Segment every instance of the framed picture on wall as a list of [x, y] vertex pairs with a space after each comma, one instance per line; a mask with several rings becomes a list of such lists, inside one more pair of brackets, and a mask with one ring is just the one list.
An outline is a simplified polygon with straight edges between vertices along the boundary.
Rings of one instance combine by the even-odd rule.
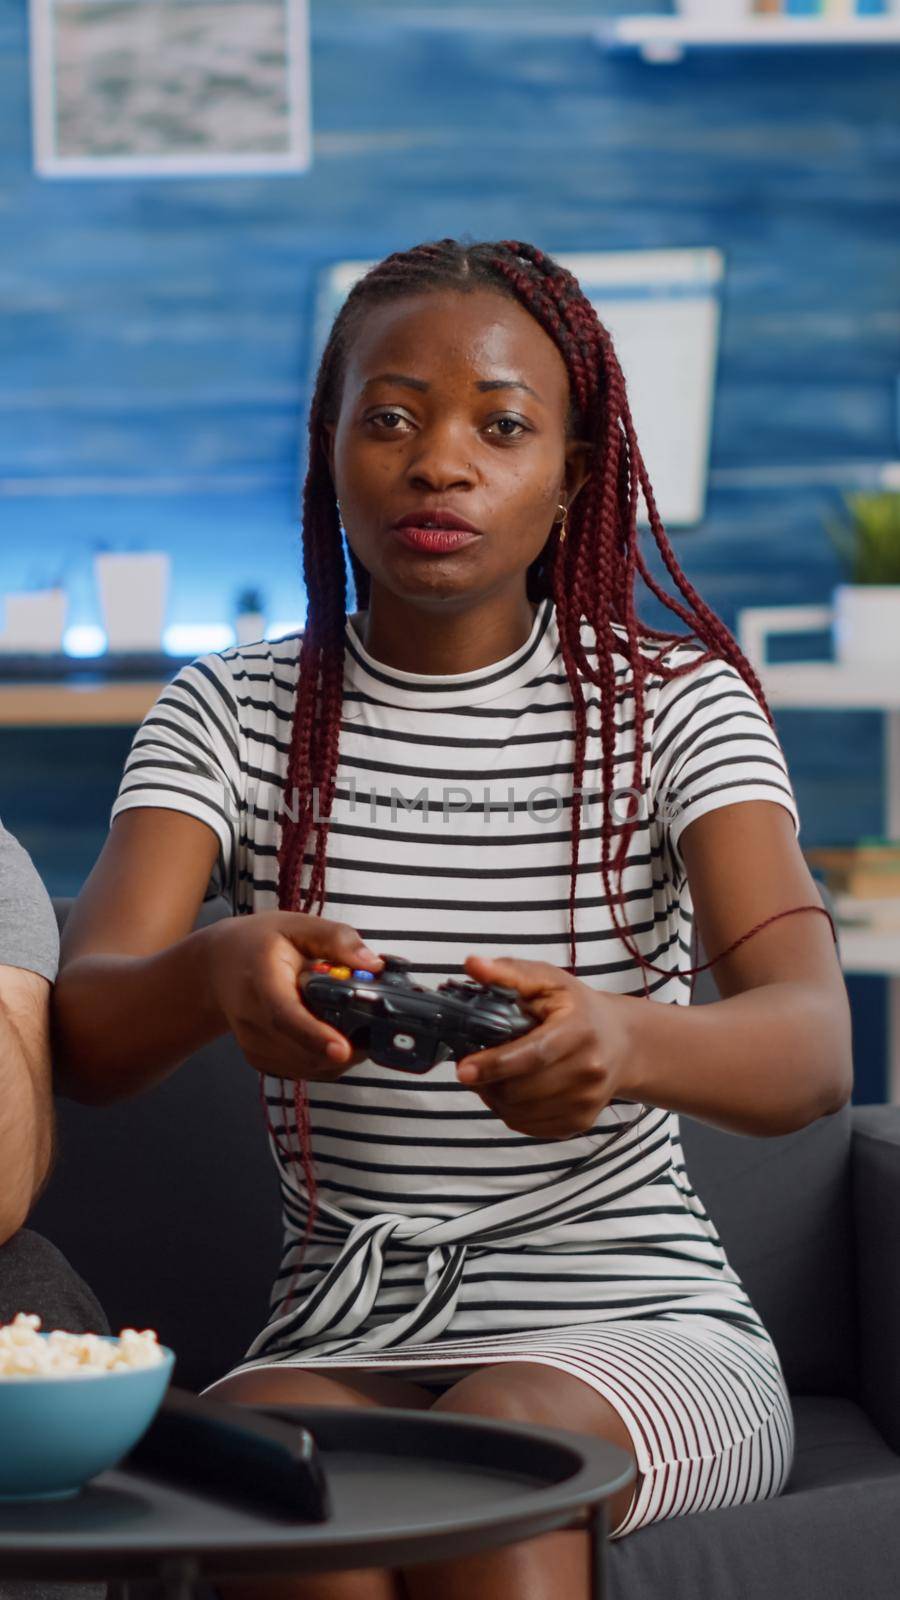
[[29, 0], [34, 170], [45, 176], [178, 175], [306, 170], [311, 163], [311, 137], [308, 0]]
[[[611, 337], [626, 380], [630, 410], [660, 515], [668, 528], [696, 526], [705, 515], [724, 266], [724, 255], [714, 248], [558, 254], [548, 245], [549, 253], [574, 274]], [[323, 270], [318, 287], [313, 329], [311, 389], [332, 321], [352, 286], [375, 262], [341, 261]], [[639, 522], [648, 523], [642, 495], [639, 500]]]

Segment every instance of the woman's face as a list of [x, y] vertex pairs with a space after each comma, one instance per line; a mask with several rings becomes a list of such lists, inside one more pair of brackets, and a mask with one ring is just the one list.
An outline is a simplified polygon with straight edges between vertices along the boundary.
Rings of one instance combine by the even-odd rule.
[[[589, 470], [590, 443], [565, 440], [565, 421], [569, 400], [568, 373], [556, 345], [526, 310], [500, 293], [440, 289], [371, 308], [348, 355], [338, 422], [325, 425], [327, 455], [350, 547], [376, 584], [398, 597], [426, 605], [524, 591], [526, 570], [543, 548], [562, 503], [570, 503]], [[478, 537], [454, 551], [439, 554], [411, 549], [391, 530], [398, 518], [443, 508], [461, 516], [480, 530]]]

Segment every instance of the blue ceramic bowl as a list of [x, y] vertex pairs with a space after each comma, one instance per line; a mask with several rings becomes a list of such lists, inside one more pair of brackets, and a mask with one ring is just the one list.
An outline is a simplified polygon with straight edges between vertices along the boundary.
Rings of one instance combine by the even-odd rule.
[[[163, 1360], [153, 1366], [92, 1374], [39, 1377], [0, 1376], [0, 1502], [64, 1498], [75, 1494], [91, 1478], [117, 1464], [145, 1433], [162, 1403], [176, 1361], [173, 1352], [163, 1345]], [[106, 1342], [117, 1342], [111, 1335]]]

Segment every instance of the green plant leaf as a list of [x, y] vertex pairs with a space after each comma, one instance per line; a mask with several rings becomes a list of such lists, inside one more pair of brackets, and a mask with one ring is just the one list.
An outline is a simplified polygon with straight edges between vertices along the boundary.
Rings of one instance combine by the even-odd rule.
[[824, 523], [826, 534], [836, 551], [850, 582], [863, 585], [882, 584], [900, 584], [900, 492], [886, 491], [877, 493], [855, 493], [842, 496], [848, 514], [844, 517], [826, 517]]

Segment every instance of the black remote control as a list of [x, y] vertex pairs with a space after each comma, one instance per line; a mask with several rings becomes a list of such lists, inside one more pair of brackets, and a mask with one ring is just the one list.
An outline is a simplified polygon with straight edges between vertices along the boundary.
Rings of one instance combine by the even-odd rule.
[[433, 990], [413, 983], [409, 961], [386, 955], [379, 974], [320, 961], [301, 976], [301, 995], [310, 1012], [335, 1027], [349, 1042], [376, 1063], [421, 1075], [445, 1059], [458, 1059], [531, 1031], [537, 1021], [521, 1007], [516, 989], [495, 984], [483, 986], [470, 979], [446, 981]]
[[218, 1495], [227, 1500], [251, 1502], [267, 1510], [286, 1512], [295, 1520], [320, 1522], [332, 1515], [328, 1486], [312, 1434], [300, 1425], [266, 1415], [252, 1408], [194, 1394], [171, 1386], [150, 1428], [127, 1457], [127, 1464], [143, 1472]]

